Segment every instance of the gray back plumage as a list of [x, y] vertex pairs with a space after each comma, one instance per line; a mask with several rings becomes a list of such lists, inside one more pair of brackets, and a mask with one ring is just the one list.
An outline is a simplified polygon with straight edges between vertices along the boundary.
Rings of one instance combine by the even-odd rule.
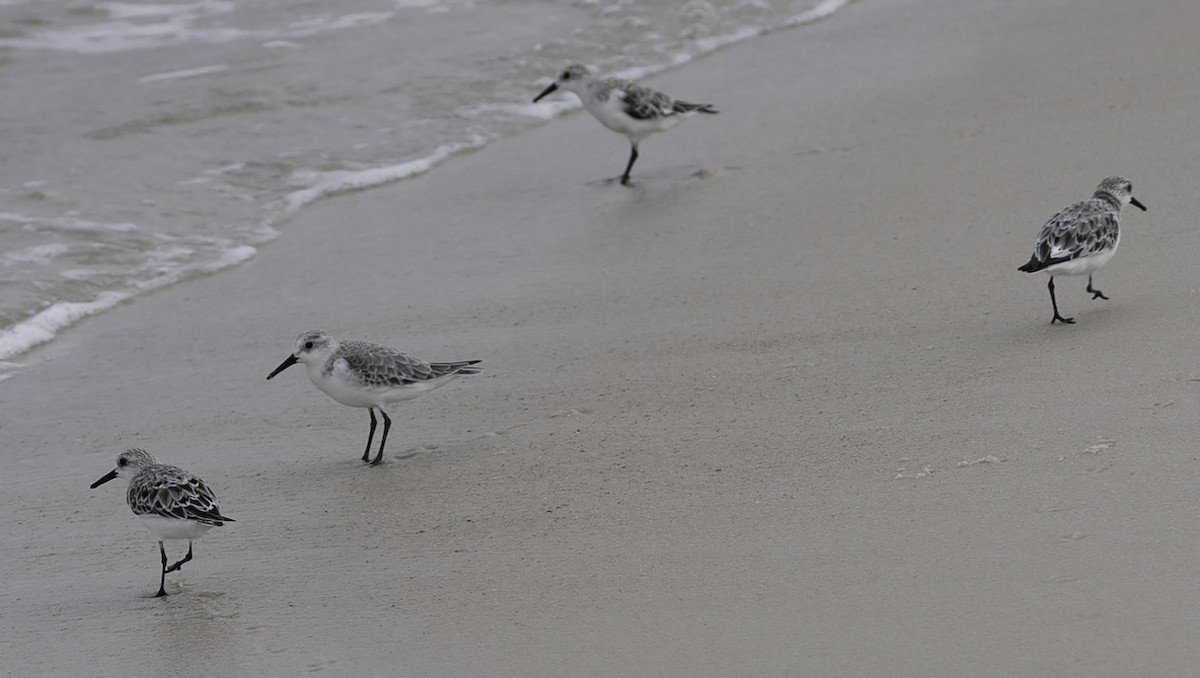
[[1120, 207], [1104, 199], [1092, 198], [1071, 205], [1057, 213], [1046, 222], [1035, 241], [1034, 252], [1030, 262], [1024, 270], [1034, 271], [1059, 263], [1109, 250], [1116, 246], [1119, 233]]
[[696, 111], [714, 114], [718, 112], [708, 104], [694, 104], [677, 100], [665, 93], [622, 79], [612, 78], [593, 82], [589, 88], [598, 101], [605, 101], [612, 90], [620, 90], [624, 92], [624, 110], [630, 117], [643, 120], [659, 118]]
[[454, 373], [475, 374], [481, 370], [469, 367], [479, 360], [448, 363], [431, 363], [418, 359], [386, 346], [369, 342], [348, 340], [340, 342], [338, 351], [331, 355], [325, 369], [327, 374], [331, 372], [337, 359], [344, 359], [350, 369], [356, 373], [366, 384], [374, 386], [399, 386], [432, 379]]
[[219, 504], [214, 494], [202, 480], [178, 467], [160, 464], [156, 464], [145, 468], [130, 480], [127, 492], [127, 502], [135, 515], [155, 515], [167, 518], [186, 519], [209, 525], [220, 526], [225, 522], [234, 520], [221, 514]]

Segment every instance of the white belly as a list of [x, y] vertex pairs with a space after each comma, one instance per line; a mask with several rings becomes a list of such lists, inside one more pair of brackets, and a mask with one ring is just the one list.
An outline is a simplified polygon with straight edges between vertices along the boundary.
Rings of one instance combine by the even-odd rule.
[[1102, 267], [1115, 254], [1116, 248], [1103, 253], [1079, 258], [1053, 265], [1042, 270], [1042, 272], [1053, 276], [1089, 274]]
[[625, 104], [614, 96], [604, 103], [588, 107], [589, 111], [604, 125], [612, 130], [639, 141], [647, 135], [667, 130], [681, 122], [685, 116], [681, 114], [675, 114], [643, 120], [634, 118], [625, 113], [623, 109]]
[[458, 373], [399, 386], [370, 386], [357, 379], [344, 363], [339, 361], [329, 375], [325, 376], [319, 367], [310, 368], [308, 372], [311, 380], [320, 390], [336, 401], [346, 406], [363, 408], [376, 407], [386, 404], [411, 399], [437, 388], [459, 377]]
[[154, 515], [139, 515], [138, 517], [146, 528], [160, 540], [195, 539], [201, 537], [210, 530], [212, 526], [190, 520], [175, 519]]
[[1053, 265], [1041, 271], [1052, 276], [1059, 275], [1080, 275], [1089, 274], [1104, 266], [1115, 253], [1120, 244], [1120, 232], [1118, 231], [1116, 240], [1112, 248], [1108, 251], [1089, 256], [1077, 258], [1072, 260]]

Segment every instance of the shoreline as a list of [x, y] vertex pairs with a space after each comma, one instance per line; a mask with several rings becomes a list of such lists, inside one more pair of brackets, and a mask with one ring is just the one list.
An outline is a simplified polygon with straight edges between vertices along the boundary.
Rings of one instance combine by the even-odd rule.
[[[39, 349], [24, 374], [0, 383], [0, 425], [12, 449], [1, 485], [12, 509], [0, 524], [10, 557], [1, 562], [4, 651], [15, 675], [294, 675], [300, 671], [431, 676], [728, 675], [1179, 675], [1195, 664], [1190, 512], [1198, 469], [1185, 441], [1200, 394], [1186, 356], [1199, 326], [1187, 257], [1200, 238], [1183, 212], [1191, 187], [1187, 133], [1200, 93], [1191, 58], [1200, 7], [1138, 8], [1115, 2], [899, 2], [883, 6], [852, 3], [827, 21], [724, 49], [646, 83], [722, 110], [645, 141], [630, 190], [603, 183], [624, 163], [629, 146], [586, 115], [572, 115], [399, 184], [317, 202], [247, 264], [116, 307]], [[371, 470], [359, 463], [368, 416], [332, 402], [296, 370], [265, 381], [301, 331], [313, 328], [394, 346], [425, 360], [482, 359], [482, 373], [395, 408], [385, 465]], [[195, 561], [167, 578], [168, 598], [153, 600], [158, 554], [114, 489], [86, 490], [125, 447], [141, 447], [206, 479], [236, 522], [196, 542]], [[1125, 215], [1121, 252], [1096, 277], [1112, 301], [1091, 302], [1077, 278], [1059, 284], [1059, 304], [1078, 324], [1051, 328], [1044, 279], [1016, 272], [1044, 219], [1115, 172], [1129, 177], [1149, 211]], [[810, 64], [782, 82], [780, 64]]]
[[[96, 291], [90, 299], [64, 302], [45, 300], [50, 304], [0, 331], [0, 369], [19, 368], [23, 364], [18, 359], [88, 318], [168, 286], [181, 284], [228, 269], [255, 255], [260, 249], [281, 235], [279, 228], [315, 201], [359, 191], [379, 188], [427, 172], [448, 159], [476, 151], [490, 143], [513, 136], [512, 130], [493, 129], [488, 132], [467, 134], [404, 156], [388, 164], [373, 164], [361, 169], [325, 170], [300, 170], [313, 176], [307, 187], [286, 191], [267, 200], [250, 233], [229, 236], [231, 241], [227, 249], [207, 258], [187, 263], [146, 278], [125, 280], [123, 284]], [[791, 30], [829, 18], [852, 0], [822, 0], [812, 8], [799, 14], [762, 25], [753, 23], [696, 41], [689, 46], [699, 51], [676, 52], [669, 60], [626, 69], [611, 75], [639, 80], [678, 68], [722, 49], [775, 32]], [[498, 108], [531, 124], [544, 124], [566, 112], [580, 109], [577, 100], [564, 98], [543, 104], [489, 102], [481, 106]], [[18, 370], [11, 372], [0, 371], [0, 381], [14, 376]], [[182, 73], [189, 75], [200, 74], [186, 69]], [[20, 215], [8, 214], [15, 221]]]

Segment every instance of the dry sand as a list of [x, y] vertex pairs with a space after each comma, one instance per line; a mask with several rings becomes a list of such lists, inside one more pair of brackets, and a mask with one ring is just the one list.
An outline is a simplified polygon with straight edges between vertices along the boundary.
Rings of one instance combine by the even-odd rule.
[[[1196, 419], [1200, 396], [1195, 263], [1200, 237], [1193, 214], [1200, 116], [1200, 5], [1194, 2], [900, 0], [851, 4], [829, 21], [739, 45], [650, 83], [723, 110], [643, 143], [633, 191], [595, 181], [619, 173], [628, 147], [583, 114], [453, 161], [424, 177], [313, 207], [246, 267], [163, 291], [94, 319], [33, 354], [23, 374], [0, 384], [0, 427], [4, 442], [0, 638], [4, 669], [14, 676], [288, 676], [316, 670], [343, 676], [1184, 676], [1200, 671]], [[297, 369], [263, 380], [308, 327], [392, 344], [425, 359], [483, 359], [486, 372], [396, 408], [387, 464], [370, 469], [359, 462], [368, 417], [322, 396]], [[155, 543], [128, 513], [116, 486], [87, 490], [127, 446], [144, 446], [208, 479], [237, 523], [210, 533], [158, 600]], [[1127, 175], [1150, 212], [1128, 213], [1123, 248], [1095, 281], [1113, 300], [1092, 302], [1081, 279], [1060, 279], [1059, 301], [1076, 326], [1051, 326], [1044, 276], [1019, 274], [1040, 223], [1113, 172]]]

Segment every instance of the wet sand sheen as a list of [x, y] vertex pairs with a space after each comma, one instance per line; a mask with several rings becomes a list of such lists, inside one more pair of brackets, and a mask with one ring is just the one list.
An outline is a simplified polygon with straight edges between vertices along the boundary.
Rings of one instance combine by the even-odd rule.
[[[1141, 8], [1115, 2], [937, 2], [855, 3], [826, 23], [741, 45], [647, 84], [713, 102], [723, 115], [647, 140], [630, 190], [604, 183], [628, 148], [582, 114], [451, 162], [426, 177], [314, 206], [246, 267], [150, 296], [90, 321], [34, 355], [37, 365], [0, 385], [0, 426], [7, 444], [0, 636], [13, 675], [294, 675], [302, 671], [423, 676], [728, 675], [1183, 675], [1195, 664], [1192, 414], [1199, 399], [1189, 359], [1197, 329], [1188, 257], [1200, 244], [1186, 205], [1194, 184], [1186, 146], [1200, 90], [1193, 51], [1200, 10], [1184, 2]], [[481, 357], [488, 370], [395, 409], [385, 465], [372, 469], [358, 462], [363, 414], [334, 404], [301, 377], [263, 381], [299, 332], [313, 326], [433, 358]], [[168, 598], [149, 599], [156, 547], [113, 493], [86, 490], [121, 447], [140, 446], [205, 478], [238, 522], [196, 544], [196, 561], [168, 579]], [[1055, 209], [1114, 172], [1131, 178], [1150, 211], [1127, 223], [1120, 252], [1096, 277], [1111, 301], [1091, 301], [1075, 279], [1058, 286], [1078, 322], [1069, 328], [1048, 325], [1044, 286], [1017, 273], [1038, 228]], [[778, 64], [819, 64], [783, 81]]]

